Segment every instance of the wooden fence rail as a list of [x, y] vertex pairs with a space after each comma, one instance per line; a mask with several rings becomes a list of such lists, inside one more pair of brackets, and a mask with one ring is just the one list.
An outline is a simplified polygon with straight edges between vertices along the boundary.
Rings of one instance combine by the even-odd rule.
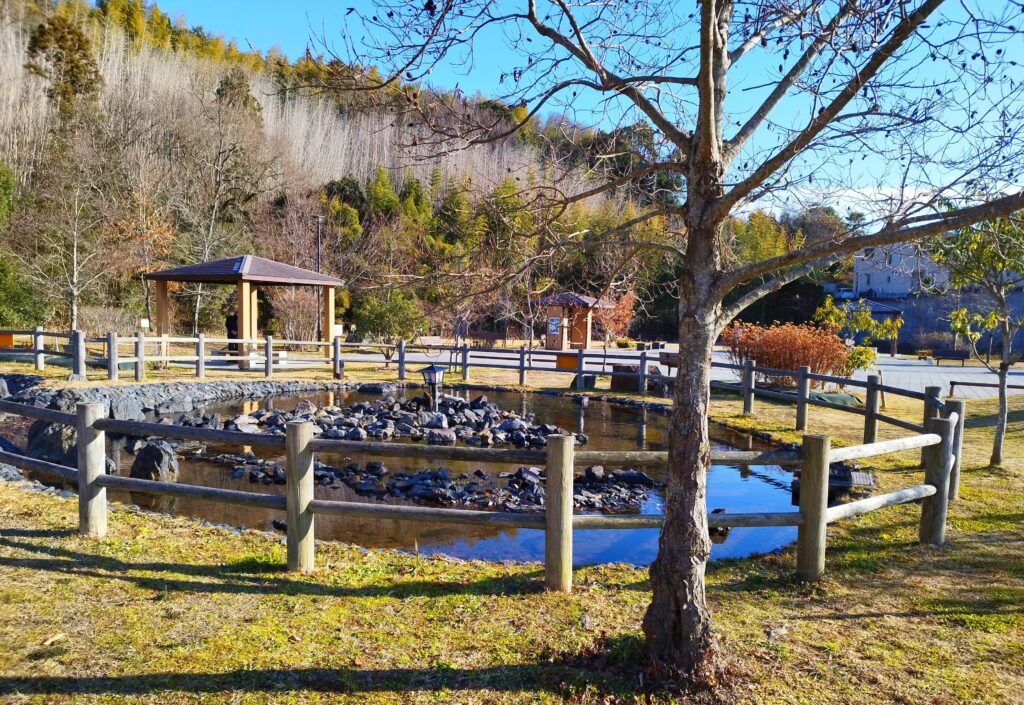
[[[60, 333], [40, 329], [0, 332], [31, 337], [37, 368], [42, 369], [47, 356], [64, 356], [72, 358], [72, 379], [84, 379], [88, 364], [105, 366], [109, 380], [118, 380], [121, 364], [132, 364], [136, 382], [144, 379], [147, 364], [192, 364], [197, 378], [205, 378], [210, 361], [237, 362], [241, 369], [261, 369], [268, 379], [289, 360], [304, 365], [328, 366], [337, 380], [343, 378], [346, 361], [358, 361], [362, 350], [397, 358], [398, 379], [407, 378], [410, 351], [449, 355], [446, 364], [459, 370], [463, 380], [468, 380], [471, 367], [517, 370], [520, 384], [525, 384], [527, 371], [559, 372], [576, 375], [576, 389], [582, 389], [587, 375], [636, 378], [638, 391], [646, 392], [648, 382], [656, 377], [648, 371], [647, 351], [641, 352], [636, 372], [607, 372], [604, 364], [609, 360], [638, 361], [635, 356], [599, 351], [503, 350], [476, 347], [399, 343], [349, 343], [337, 338], [330, 342], [241, 338], [234, 339], [181, 336], [145, 336], [141, 331], [132, 337], [121, 337], [112, 332], [103, 339], [105, 358], [87, 358], [86, 337], [79, 331]], [[962, 400], [940, 400], [941, 388], [931, 386], [920, 392], [883, 385], [874, 374], [864, 381], [813, 373], [806, 366], [794, 371], [760, 366], [749, 359], [742, 364], [712, 361], [712, 367], [737, 371], [739, 382], [712, 381], [713, 388], [740, 394], [744, 414], [755, 415], [757, 397], [795, 405], [797, 431], [808, 429], [808, 407], [815, 406], [864, 416], [863, 440], [866, 445], [877, 441], [879, 422], [918, 434], [923, 434], [930, 418], [956, 411], [959, 420], [953, 439], [958, 449], [961, 444], [966, 414]], [[865, 389], [864, 408], [847, 406], [813, 396], [811, 388], [817, 382]], [[922, 424], [911, 422], [882, 413], [884, 394], [897, 395], [923, 402]], [[757, 386], [758, 376], [776, 379], [792, 378], [793, 392]], [[285, 359], [285, 347], [313, 347], [323, 353]], [[44, 343], [47, 338], [67, 341], [70, 352], [46, 349]], [[960, 467], [958, 460], [951, 475], [951, 493], [954, 498], [958, 495]], [[171, 344], [195, 346], [188, 354], [169, 354]], [[211, 350], [210, 345], [226, 345], [236, 348], [226, 353]], [[120, 346], [133, 344], [133, 356], [121, 356]], [[567, 357], [574, 362], [570, 368], [554, 363]], [[672, 362], [674, 355], [663, 352], [658, 360]], [[518, 462], [539, 462], [525, 457]], [[538, 364], [556, 364], [549, 368]]]
[[[313, 439], [312, 421], [289, 421], [285, 436], [245, 433], [105, 418], [105, 406], [95, 402], [78, 404], [75, 415], [0, 400], [0, 411], [77, 427], [78, 469], [0, 451], [0, 461], [78, 484], [80, 533], [100, 537], [107, 532], [106, 488], [151, 495], [199, 498], [211, 501], [285, 511], [288, 570], [303, 572], [315, 569], [315, 516], [319, 514], [499, 526], [545, 531], [545, 585], [552, 590], [571, 592], [573, 530], [661, 528], [664, 515], [575, 515], [573, 511], [573, 467], [582, 462], [667, 461], [666, 453], [639, 451], [576, 451], [574, 435], [550, 435], [546, 450], [496, 449]], [[919, 535], [921, 543], [943, 543], [952, 472], [957, 463], [955, 430], [960, 420], [955, 413], [946, 418], [930, 417], [928, 434], [832, 450], [829, 436], [806, 435], [801, 451], [713, 451], [712, 462], [801, 465], [799, 511], [712, 515], [706, 518], [710, 528], [795, 526], [799, 529], [796, 549], [798, 573], [806, 580], [816, 580], [824, 573], [828, 523], [901, 503], [923, 500]], [[355, 451], [426, 458], [472, 459], [491, 462], [543, 462], [547, 469], [545, 514], [534, 514], [320, 500], [314, 498], [314, 453]], [[106, 432], [259, 447], [285, 453], [287, 493], [283, 496], [107, 475], [104, 449]], [[836, 507], [828, 508], [829, 464], [838, 460], [868, 457], [919, 448], [926, 450], [925, 483]]]

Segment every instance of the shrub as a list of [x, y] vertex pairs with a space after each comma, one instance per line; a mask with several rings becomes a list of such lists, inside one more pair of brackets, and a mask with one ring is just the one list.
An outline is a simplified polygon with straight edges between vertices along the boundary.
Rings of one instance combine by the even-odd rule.
[[[812, 325], [782, 324], [776, 323], [769, 326], [735, 322], [721, 334], [720, 343], [726, 346], [733, 362], [740, 365], [751, 359], [759, 366], [788, 370], [795, 370], [806, 365], [814, 374], [839, 375], [843, 373], [851, 352], [842, 340], [833, 333]], [[758, 374], [758, 381], [792, 387], [795, 383], [793, 377]]]
[[842, 371], [842, 376], [849, 377], [859, 370], [868, 368], [875, 364], [877, 357], [877, 350], [873, 348], [864, 346], [858, 346], [849, 350], [847, 360]]
[[614, 341], [614, 346], [619, 349], [627, 349], [632, 347], [631, 341], [625, 338], [619, 338]]

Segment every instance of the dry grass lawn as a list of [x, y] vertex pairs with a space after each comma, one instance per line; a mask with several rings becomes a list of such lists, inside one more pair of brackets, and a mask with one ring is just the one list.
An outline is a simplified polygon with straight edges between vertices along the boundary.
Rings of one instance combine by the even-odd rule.
[[[0, 484], [0, 698], [9, 702], [436, 703], [668, 703], [672, 694], [646, 690], [640, 678], [640, 621], [649, 598], [646, 571], [617, 565], [577, 570], [577, 591], [569, 596], [542, 592], [538, 565], [450, 561], [328, 543], [318, 547], [319, 571], [307, 577], [286, 574], [281, 539], [257, 532], [237, 534], [182, 519], [115, 510], [109, 537], [99, 540], [77, 536], [76, 502]], [[917, 545], [917, 505], [895, 507], [829, 528], [828, 578], [812, 586], [795, 579], [793, 552], [713, 564], [708, 577], [716, 629], [730, 664], [730, 684], [718, 696], [725, 701], [760, 703], [1024, 703], [1024, 398], [1014, 397], [1006, 468], [987, 469], [994, 402], [970, 401], [961, 499], [951, 510], [949, 544], [940, 550]], [[731, 425], [769, 431], [781, 439], [794, 440], [792, 408], [759, 401], [756, 418], [742, 417], [735, 399], [723, 397], [714, 399], [714, 417]], [[812, 430], [859, 443], [859, 417], [813, 408]], [[911, 452], [877, 465], [884, 490], [920, 482]], [[890, 399], [889, 414], [918, 419], [920, 406]], [[512, 374], [473, 372], [474, 382], [508, 383]]]

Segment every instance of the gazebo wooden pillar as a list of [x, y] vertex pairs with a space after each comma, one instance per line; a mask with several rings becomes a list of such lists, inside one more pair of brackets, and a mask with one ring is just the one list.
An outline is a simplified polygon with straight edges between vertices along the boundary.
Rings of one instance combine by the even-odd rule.
[[[170, 335], [169, 312], [168, 281], [159, 279], [156, 283], [156, 323], [154, 331], [155, 335], [161, 338], [160, 347], [160, 357], [167, 357], [169, 350], [169, 346], [166, 338]], [[166, 366], [166, 362], [163, 362], [160, 367]]]

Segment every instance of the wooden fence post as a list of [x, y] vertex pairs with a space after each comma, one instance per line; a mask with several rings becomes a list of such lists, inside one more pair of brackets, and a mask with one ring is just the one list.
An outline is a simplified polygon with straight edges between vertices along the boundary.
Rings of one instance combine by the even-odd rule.
[[936, 494], [923, 499], [919, 533], [920, 543], [941, 546], [945, 541], [945, 535], [950, 483], [950, 473], [954, 460], [952, 446], [954, 425], [951, 419], [932, 417], [928, 423], [927, 430], [940, 436], [941, 440], [939, 444], [926, 447], [925, 472], [925, 483], [935, 486], [937, 490]]
[[584, 379], [585, 357], [584, 351], [581, 347], [578, 351], [576, 378], [576, 389], [581, 392], [585, 387]]
[[139, 331], [136, 335], [135, 348], [135, 368], [134, 372], [136, 381], [142, 381], [145, 377], [145, 339], [143, 331]]
[[110, 331], [107, 335], [107, 372], [109, 381], [114, 381], [118, 380], [119, 374], [118, 351], [118, 338], [116, 332]]
[[295, 572], [312, 572], [314, 568], [314, 516], [309, 507], [314, 495], [314, 455], [308, 447], [313, 435], [311, 421], [289, 421], [286, 426], [286, 504], [287, 522], [286, 537], [288, 570]]
[[462, 377], [463, 381], [467, 381], [469, 377], [469, 359], [470, 349], [468, 344], [463, 344], [462, 349]]
[[825, 567], [829, 463], [830, 437], [819, 435], [805, 435], [802, 444], [804, 459], [801, 468], [799, 496], [799, 506], [804, 522], [798, 527], [797, 550], [797, 572], [804, 580], [816, 580], [823, 575]]
[[77, 441], [79, 515], [79, 532], [84, 535], [101, 537], [107, 534], [107, 509], [105, 489], [97, 484], [96, 479], [105, 474], [105, 433], [93, 427], [94, 422], [105, 416], [104, 404], [97, 402], [89, 402], [76, 404], [77, 420], [76, 425]]
[[648, 366], [648, 352], [645, 348], [640, 355], [640, 363], [638, 373], [638, 393], [642, 395], [646, 393]]
[[526, 353], [525, 346], [520, 346], [519, 351], [519, 386], [525, 386], [526, 364]]
[[[937, 386], [927, 386], [924, 391], [925, 397], [923, 404], [923, 419], [922, 424], [926, 429], [928, 428], [929, 420], [939, 416], [939, 407], [942, 388]], [[921, 461], [922, 467], [925, 463], [928, 448], [923, 448], [921, 452]]]
[[205, 335], [202, 333], [198, 333], [196, 341], [196, 374], [197, 378], [205, 378]]
[[72, 349], [72, 370], [68, 379], [71, 381], [87, 381], [86, 364], [86, 352], [85, 335], [83, 331], [77, 330], [71, 330], [70, 345]]
[[573, 497], [574, 437], [570, 435], [552, 435], [547, 437], [547, 453], [545, 515], [546, 519], [545, 538], [545, 584], [548, 589], [568, 593], [572, 591]]
[[273, 340], [271, 335], [266, 335], [264, 343], [265, 347], [264, 364], [264, 370], [265, 378], [271, 378], [273, 375]]
[[877, 375], [869, 375], [867, 378], [867, 384], [865, 398], [865, 416], [863, 438], [863, 443], [868, 444], [877, 442], [878, 430], [878, 426], [877, 415], [879, 411], [879, 379]]
[[944, 403], [944, 416], [948, 418], [951, 414], [955, 413], [959, 416], [953, 429], [952, 450], [954, 460], [949, 479], [949, 501], [958, 500], [959, 494], [961, 460], [963, 449], [963, 435], [966, 412], [966, 401], [959, 399], [947, 399]]
[[404, 340], [399, 340], [397, 344], [398, 350], [398, 380], [405, 380], [406, 376], [406, 344]]
[[755, 382], [754, 367], [757, 363], [752, 360], [746, 360], [743, 367], [741, 380], [743, 411], [743, 415], [752, 415], [754, 412], [754, 394]]
[[45, 370], [45, 344], [42, 326], [36, 326], [33, 333], [33, 354], [36, 371], [41, 371]]
[[[332, 343], [332, 375], [333, 379], [339, 380], [344, 377], [344, 363], [342, 359], [342, 349], [340, 336], [334, 336]], [[402, 343], [399, 340], [399, 379], [403, 378]]]
[[806, 430], [807, 424], [807, 420], [808, 402], [810, 390], [810, 378], [809, 380], [810, 368], [807, 366], [801, 366], [798, 371], [796, 380], [797, 388], [796, 423], [795, 430], [800, 431]]

